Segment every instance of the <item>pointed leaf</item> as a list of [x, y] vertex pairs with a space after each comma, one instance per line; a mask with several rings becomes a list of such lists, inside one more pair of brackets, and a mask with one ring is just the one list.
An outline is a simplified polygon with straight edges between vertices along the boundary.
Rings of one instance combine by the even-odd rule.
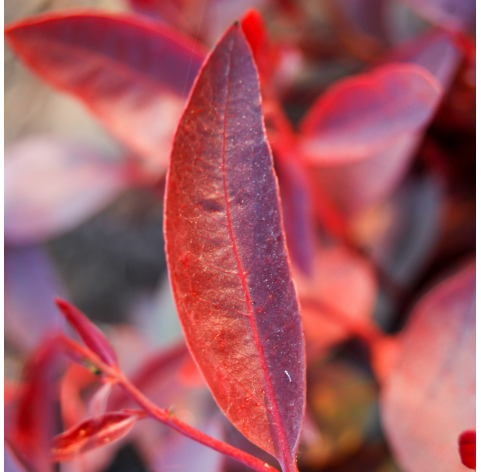
[[108, 365], [117, 365], [117, 357], [114, 350], [102, 332], [78, 309], [66, 301], [61, 299], [56, 299], [55, 301], [58, 307], [67, 320], [75, 330], [88, 348], [92, 350], [96, 354]]
[[8, 242], [15, 244], [26, 244], [57, 236], [76, 227], [111, 203], [129, 184], [129, 180], [125, 163], [106, 158], [96, 151], [84, 145], [46, 137], [37, 137], [25, 140], [12, 145], [5, 150], [5, 236]]
[[461, 458], [462, 463], [467, 467], [474, 470], [476, 469], [476, 431], [466, 431], [459, 436], [459, 450]]
[[116, 412], [109, 412], [97, 417], [90, 418], [59, 435], [54, 438], [52, 445], [52, 460], [57, 461], [63, 461], [71, 459], [83, 452], [112, 443], [112, 442], [125, 436], [132, 428], [136, 422], [142, 415], [136, 413], [125, 411], [120, 411]]
[[422, 470], [435, 470], [439, 472], [461, 472], [466, 470], [460, 460], [457, 445], [459, 432], [475, 428], [475, 324], [476, 320], [475, 305], [475, 263], [470, 264], [428, 292], [414, 309], [408, 325], [400, 335], [400, 345], [396, 363], [385, 380], [381, 400], [384, 427], [396, 457], [402, 468], [408, 472], [418, 472]]
[[71, 94], [82, 101], [116, 138], [142, 156], [151, 159], [154, 164], [165, 169], [169, 156], [175, 127], [180, 116], [187, 96], [204, 57], [202, 47], [181, 34], [164, 25], [150, 21], [134, 15], [112, 15], [104, 13], [53, 13], [16, 22], [8, 27], [6, 33], [7, 40], [15, 52], [30, 69], [55, 88]]
[[189, 347], [220, 407], [235, 426], [256, 444], [277, 457], [285, 471], [297, 470], [295, 464], [305, 402], [305, 371], [302, 332], [297, 299], [288, 262], [280, 214], [278, 190], [263, 125], [257, 74], [249, 47], [239, 26], [235, 24], [221, 40], [201, 71], [177, 132], [168, 176], [165, 217], [166, 249], [171, 282], [179, 315]]
[[439, 102], [441, 94], [441, 87], [435, 78], [425, 69], [413, 64], [393, 64], [378, 68], [368, 73], [347, 78], [338, 82], [319, 98], [309, 111], [301, 126], [301, 131], [303, 139], [302, 148], [307, 160], [316, 165], [331, 165], [355, 162], [385, 150], [403, 136], [419, 132], [430, 120]]

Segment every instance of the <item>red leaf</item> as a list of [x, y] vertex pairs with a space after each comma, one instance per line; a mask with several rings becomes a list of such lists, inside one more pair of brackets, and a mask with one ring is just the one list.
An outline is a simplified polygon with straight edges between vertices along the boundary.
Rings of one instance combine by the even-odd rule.
[[13, 424], [9, 426], [6, 432], [6, 436], [20, 459], [29, 465], [29, 470], [37, 472], [51, 472], [49, 449], [49, 444], [54, 433], [54, 425], [55, 421], [53, 400], [55, 396], [54, 384], [56, 371], [59, 359], [59, 342], [57, 338], [49, 338], [36, 350], [26, 365], [24, 373], [24, 382], [19, 392]]
[[435, 78], [424, 68], [411, 64], [395, 64], [377, 68], [370, 72], [338, 81], [313, 105], [303, 122], [301, 128], [304, 141], [302, 146], [305, 157], [314, 165], [336, 165], [355, 162], [385, 150], [406, 134], [411, 135], [420, 131], [430, 120], [441, 96], [441, 87]]
[[52, 460], [57, 461], [62, 461], [69, 460], [81, 453], [110, 443], [125, 436], [132, 428], [136, 422], [142, 415], [136, 413], [124, 411], [109, 412], [97, 417], [89, 418], [76, 426], [55, 437], [52, 444]]
[[57, 236], [72, 229], [104, 208], [128, 186], [127, 168], [124, 163], [110, 160], [84, 145], [45, 137], [36, 137], [14, 144], [5, 150], [5, 236], [8, 241], [15, 244], [26, 244]]
[[459, 442], [459, 451], [461, 458], [462, 463], [467, 467], [474, 470], [476, 469], [476, 431], [464, 431], [459, 437], [458, 444]]
[[402, 1], [412, 8], [420, 15], [433, 23], [441, 25], [446, 28], [454, 30], [463, 30], [474, 31], [476, 22], [476, 0], [404, 0]]
[[108, 365], [112, 366], [117, 364], [117, 357], [114, 350], [102, 332], [78, 309], [66, 301], [61, 299], [56, 299], [55, 301], [58, 307], [67, 320], [75, 330], [88, 348], [100, 357], [100, 359]]
[[302, 332], [297, 300], [288, 262], [281, 222], [278, 191], [263, 125], [257, 74], [249, 47], [239, 26], [235, 24], [221, 40], [201, 71], [176, 135], [168, 176], [165, 217], [166, 249], [171, 282], [178, 311], [189, 347], [220, 407], [235, 426], [256, 444], [277, 457], [285, 471], [296, 470], [295, 462], [305, 402], [305, 371]]
[[471, 263], [462, 270], [435, 287], [416, 306], [411, 316], [409, 324], [401, 334], [397, 361], [387, 377], [382, 391], [381, 404], [386, 433], [401, 467], [408, 472], [417, 472], [421, 470], [435, 470], [439, 472], [460, 472], [465, 470], [460, 461], [457, 445], [459, 431], [475, 428], [475, 264]]
[[168, 161], [175, 127], [180, 116], [187, 96], [204, 57], [202, 47], [196, 45], [188, 38], [166, 26], [131, 15], [120, 15], [77, 13], [54, 13], [19, 21], [9, 26], [6, 31], [7, 39], [18, 56], [38, 75], [49, 84], [80, 99], [116, 138], [142, 156], [151, 159], [156, 165], [165, 168]]

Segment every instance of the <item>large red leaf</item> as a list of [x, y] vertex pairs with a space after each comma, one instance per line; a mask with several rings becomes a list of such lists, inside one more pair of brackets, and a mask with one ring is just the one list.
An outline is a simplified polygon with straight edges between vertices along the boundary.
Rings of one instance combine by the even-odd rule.
[[411, 64], [392, 64], [375, 69], [368, 73], [355, 76], [339, 81], [320, 97], [310, 110], [301, 125], [304, 154], [312, 164], [332, 165], [354, 162], [373, 155], [386, 149], [402, 136], [418, 132], [429, 121], [440, 99], [441, 89], [435, 78], [424, 68]]
[[155, 164], [165, 168], [169, 158], [174, 131], [194, 79], [205, 55], [201, 46], [166, 26], [131, 15], [112, 15], [104, 13], [55, 13], [19, 21], [9, 26], [6, 32], [8, 42], [25, 64], [45, 81], [56, 88], [74, 95], [83, 102], [98, 119], [123, 143], [142, 156], [152, 159]]
[[289, 266], [281, 221], [278, 190], [263, 124], [257, 74], [249, 47], [239, 26], [235, 24], [221, 40], [202, 69], [176, 135], [168, 176], [165, 217], [166, 251], [175, 300], [188, 345], [220, 407], [235, 426], [253, 442], [277, 457], [285, 471], [296, 470], [295, 462], [305, 403], [305, 366], [301, 325], [297, 300]]
[[8, 242], [14, 244], [25, 244], [56, 236], [77, 226], [112, 202], [130, 183], [126, 163], [106, 158], [100, 153], [81, 144], [44, 137], [36, 137], [14, 144], [5, 150], [5, 236]]
[[439, 472], [460, 472], [466, 470], [460, 461], [458, 449], [459, 432], [475, 428], [475, 264], [471, 263], [461, 271], [447, 279], [429, 292], [414, 309], [410, 322], [401, 336], [397, 362], [386, 379], [381, 399], [384, 427], [395, 454], [405, 472], [417, 472], [425, 470], [435, 470]]

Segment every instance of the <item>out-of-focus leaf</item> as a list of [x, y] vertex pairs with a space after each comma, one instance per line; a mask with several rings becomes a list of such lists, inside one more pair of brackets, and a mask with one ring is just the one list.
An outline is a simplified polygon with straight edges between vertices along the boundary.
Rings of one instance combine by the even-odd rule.
[[[170, 436], [168, 443], [160, 445], [158, 457], [156, 461], [154, 469], [159, 471], [168, 470], [174, 470], [178, 472], [221, 472], [224, 468], [225, 456], [215, 451], [185, 437], [180, 435]], [[220, 440], [224, 440], [223, 427], [222, 428], [221, 418], [217, 415], [203, 425], [198, 428], [210, 436]]]
[[460, 472], [466, 470], [459, 459], [458, 444], [458, 432], [475, 428], [475, 264], [471, 263], [460, 271], [432, 289], [415, 307], [408, 325], [400, 335], [400, 348], [397, 361], [384, 382], [381, 400], [384, 427], [394, 453], [402, 468], [408, 472], [417, 472], [421, 470], [435, 470], [441, 472]]
[[[418, 134], [406, 134], [393, 141], [389, 147], [362, 160], [350, 163], [343, 163], [338, 165], [318, 166], [311, 168], [311, 175], [313, 182], [313, 186], [319, 186], [323, 189], [324, 197], [329, 198], [331, 203], [345, 216], [355, 215], [369, 206], [381, 201], [393, 192], [404, 176], [407, 170], [414, 152], [418, 146], [421, 138]], [[316, 198], [324, 198], [320, 196]]]
[[109, 366], [117, 365], [117, 357], [113, 348], [105, 336], [97, 326], [90, 321], [81, 311], [66, 301], [58, 298], [55, 301], [57, 306], [66, 319], [83, 341], [87, 347], [93, 351], [97, 355]]
[[225, 34], [202, 69], [176, 134], [168, 178], [165, 215], [166, 252], [174, 296], [188, 345], [219, 405], [232, 423], [250, 440], [277, 458], [285, 471], [293, 471], [304, 411], [305, 373], [302, 331], [296, 295], [290, 271], [281, 223], [279, 196], [263, 125], [258, 80], [251, 52], [239, 25], [235, 24]]
[[123, 437], [130, 431], [136, 422], [142, 416], [139, 412], [118, 411], [116, 412], [109, 412], [97, 417], [93, 417], [86, 420], [70, 429], [55, 437], [52, 444], [52, 460], [57, 461], [63, 461], [71, 459], [83, 452], [103, 446]]
[[4, 282], [5, 296], [5, 327], [6, 339], [14, 343], [16, 348], [26, 351], [34, 349], [45, 336], [59, 329], [61, 320], [55, 307], [54, 296], [64, 295], [64, 290], [46, 254], [39, 247], [10, 247], [6, 246], [4, 252], [4, 272], [5, 278]]
[[22, 20], [8, 26], [6, 36], [10, 45], [22, 61], [34, 72], [53, 87], [71, 94], [81, 100], [115, 137], [140, 155], [150, 160], [153, 165], [165, 170], [169, 159], [175, 128], [194, 80], [205, 56], [202, 46], [194, 43], [191, 39], [164, 25], [133, 15], [115, 15], [104, 13], [54, 13]]
[[381, 61], [381, 63], [413, 63], [423, 67], [429, 71], [447, 91], [454, 77], [455, 72], [461, 61], [461, 52], [450, 34], [442, 30], [436, 29], [432, 29], [414, 38], [402, 43], [388, 53]]
[[110, 160], [96, 151], [80, 144], [46, 137], [37, 137], [24, 140], [8, 147], [5, 152], [5, 239], [10, 244], [27, 244], [57, 236], [76, 227], [111, 203], [130, 184], [125, 163]]
[[474, 31], [476, 22], [476, 0], [401, 0], [406, 4], [427, 20], [449, 29], [465, 31]]
[[5, 433], [7, 439], [12, 446], [19, 458], [27, 464], [29, 469], [36, 472], [51, 472], [50, 453], [50, 441], [54, 434], [55, 420], [53, 399], [55, 398], [55, 374], [59, 364], [59, 341], [55, 338], [47, 338], [32, 355], [25, 368], [24, 375], [24, 382], [19, 390], [15, 408], [14, 420]]
[[315, 258], [312, 278], [307, 278], [299, 274], [296, 279], [301, 305], [301, 313], [309, 356], [345, 339], [363, 327], [370, 326], [377, 293], [377, 284], [374, 271], [369, 262], [342, 247], [335, 247], [330, 249], [319, 250]]
[[323, 94], [311, 108], [301, 125], [303, 155], [313, 165], [337, 165], [355, 162], [377, 154], [391, 146], [401, 137], [419, 132], [430, 120], [441, 96], [441, 87], [435, 78], [425, 69], [413, 64], [392, 64], [375, 69], [371, 72], [347, 78], [339, 81]]
[[459, 450], [462, 463], [467, 467], [474, 470], [476, 469], [476, 431], [464, 431], [459, 437]]

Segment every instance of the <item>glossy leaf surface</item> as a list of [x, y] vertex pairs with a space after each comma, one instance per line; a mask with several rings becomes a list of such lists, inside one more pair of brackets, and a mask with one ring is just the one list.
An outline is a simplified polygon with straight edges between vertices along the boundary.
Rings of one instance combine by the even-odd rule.
[[13, 244], [25, 244], [57, 236], [76, 227], [111, 203], [129, 184], [127, 169], [124, 163], [106, 158], [99, 152], [82, 144], [46, 137], [37, 137], [19, 142], [7, 148], [5, 152], [5, 236], [7, 241]]
[[368, 73], [345, 79], [338, 82], [319, 98], [309, 111], [301, 126], [301, 131], [304, 139], [303, 150], [308, 160], [315, 164], [332, 165], [355, 161], [378, 153], [407, 133], [416, 133], [429, 121], [440, 99], [441, 89], [435, 78], [424, 68], [411, 64], [394, 64], [378, 68]]
[[117, 365], [117, 355], [105, 336], [96, 325], [91, 322], [80, 310], [66, 301], [61, 299], [56, 299], [55, 301], [59, 309], [69, 323], [74, 329], [83, 341], [87, 347], [100, 357], [100, 359], [108, 365]]
[[466, 431], [460, 435], [459, 440], [459, 450], [461, 458], [462, 463], [467, 467], [474, 470], [476, 469], [476, 431]]
[[52, 460], [57, 461], [62, 461], [71, 459], [80, 453], [102, 446], [106, 445], [126, 435], [132, 428], [139, 418], [139, 415], [127, 412], [120, 411], [118, 412], [108, 412], [101, 416], [88, 419], [59, 435], [54, 438], [52, 446]]
[[460, 472], [466, 470], [460, 461], [458, 449], [458, 432], [475, 428], [475, 265], [472, 263], [431, 290], [418, 304], [411, 315], [410, 322], [401, 335], [398, 361], [387, 377], [381, 399], [384, 426], [395, 455], [403, 469], [409, 472], [417, 472], [421, 470], [435, 470], [441, 472]]
[[280, 214], [278, 190], [263, 125], [257, 74], [249, 47], [239, 26], [235, 24], [221, 40], [202, 69], [176, 135], [167, 184], [165, 221], [166, 247], [171, 282], [180, 318], [189, 347], [220, 407], [235, 426], [254, 443], [277, 457], [285, 471], [295, 470], [295, 459], [302, 422], [305, 398], [305, 371], [302, 332], [297, 300], [288, 262]]
[[201, 65], [204, 55], [203, 49], [188, 38], [166, 26], [131, 15], [120, 15], [77, 13], [54, 13], [17, 22], [7, 28], [6, 38], [15, 52], [29, 68], [49, 84], [80, 99], [117, 139], [142, 156], [152, 160], [155, 165], [165, 169], [170, 153], [174, 131], [194, 79]]

